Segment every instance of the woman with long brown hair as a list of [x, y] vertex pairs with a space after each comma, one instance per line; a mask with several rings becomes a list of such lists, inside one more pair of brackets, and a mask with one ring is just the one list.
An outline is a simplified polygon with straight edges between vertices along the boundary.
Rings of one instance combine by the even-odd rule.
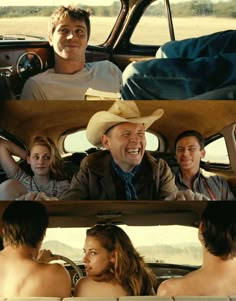
[[96, 225], [86, 231], [86, 238], [84, 246], [84, 263], [87, 276], [80, 279], [77, 283], [75, 289], [75, 296], [94, 297], [92, 296], [109, 297], [131, 296], [146, 295], [151, 295], [155, 294], [153, 288], [155, 284], [156, 277], [146, 265], [142, 256], [137, 252], [128, 236], [120, 227], [113, 225]]

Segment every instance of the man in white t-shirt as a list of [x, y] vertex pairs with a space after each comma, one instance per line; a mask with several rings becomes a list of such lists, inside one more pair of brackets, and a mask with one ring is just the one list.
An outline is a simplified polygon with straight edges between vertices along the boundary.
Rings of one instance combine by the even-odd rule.
[[82, 100], [92, 98], [102, 99], [106, 98], [120, 98], [120, 93], [122, 72], [116, 65], [109, 61], [102, 61], [87, 63], [85, 58], [85, 54], [90, 34], [90, 21], [88, 12], [73, 6], [65, 7], [61, 5], [51, 16], [49, 22], [49, 42], [54, 50], [55, 63], [54, 67], [29, 78], [24, 85], [21, 96], [21, 100]]

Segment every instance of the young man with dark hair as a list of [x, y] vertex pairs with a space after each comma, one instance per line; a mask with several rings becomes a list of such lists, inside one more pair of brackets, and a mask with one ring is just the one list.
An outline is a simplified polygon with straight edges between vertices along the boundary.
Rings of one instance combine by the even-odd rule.
[[71, 296], [71, 280], [69, 274], [61, 264], [56, 263], [52, 264], [44, 263], [38, 260], [39, 251], [49, 223], [48, 215], [45, 207], [40, 202], [32, 201], [12, 201], [5, 210], [2, 217], [2, 231], [4, 248], [0, 253], [0, 264], [1, 268], [0, 281], [0, 296], [4, 298], [15, 297], [58, 297], [62, 298]]
[[192, 130], [188, 130], [179, 134], [175, 140], [176, 158], [179, 165], [179, 168], [175, 174], [176, 178], [175, 182], [177, 186], [180, 190], [189, 189], [196, 192], [206, 195], [210, 200], [236, 200], [227, 182], [223, 177], [207, 172], [200, 168], [201, 159], [205, 157], [206, 152], [204, 147], [205, 143], [204, 138], [199, 132]]
[[202, 245], [203, 253], [203, 263], [200, 268], [180, 278], [173, 278], [162, 282], [158, 288], [157, 295], [180, 296], [224, 296], [222, 295], [231, 296], [236, 294], [235, 280], [236, 274], [236, 202], [209, 202], [205, 210], [202, 215], [199, 227], [198, 236]]
[[109, 98], [120, 98], [121, 78], [122, 74], [120, 69], [114, 64], [107, 60], [92, 62], [86, 62], [86, 49], [88, 45], [88, 41], [90, 36], [90, 16], [88, 12], [71, 5], [67, 7], [62, 6], [54, 11], [49, 20], [49, 30], [48, 34], [49, 44], [53, 47], [54, 53], [54, 67], [29, 78], [24, 85], [21, 97], [22, 100], [82, 100], [87, 99], [92, 96], [103, 99], [101, 95], [109, 95]]

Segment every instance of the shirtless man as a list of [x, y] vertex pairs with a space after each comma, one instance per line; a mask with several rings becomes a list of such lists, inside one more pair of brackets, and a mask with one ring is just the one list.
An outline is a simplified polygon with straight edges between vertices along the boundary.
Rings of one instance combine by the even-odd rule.
[[41, 203], [32, 201], [13, 201], [5, 210], [2, 217], [2, 229], [4, 248], [0, 253], [0, 264], [1, 268], [0, 281], [0, 296], [4, 298], [17, 297], [70, 297], [71, 293], [71, 280], [69, 274], [63, 266], [57, 263], [49, 264], [36, 260], [48, 225], [48, 216], [45, 208]]
[[179, 295], [194, 296], [192, 295], [203, 296], [211, 295], [218, 296], [226, 295], [228, 296], [236, 294], [235, 280], [236, 276], [236, 217], [235, 213], [236, 205], [234, 202], [210, 202], [202, 215], [199, 230], [199, 239], [202, 245], [203, 251], [203, 264], [199, 269], [189, 273], [181, 278], [172, 278], [161, 283], [156, 294], [161, 295], [175, 296]]

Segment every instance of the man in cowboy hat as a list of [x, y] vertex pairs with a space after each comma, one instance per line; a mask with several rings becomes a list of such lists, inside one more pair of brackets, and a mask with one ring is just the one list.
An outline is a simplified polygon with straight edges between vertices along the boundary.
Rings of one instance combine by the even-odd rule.
[[134, 101], [127, 101], [117, 100], [108, 111], [101, 111], [94, 114], [91, 118], [88, 124], [86, 133], [88, 141], [99, 148], [101, 146], [106, 149], [91, 154], [84, 158], [81, 164], [79, 172], [74, 175], [69, 190], [62, 195], [61, 200], [89, 199], [92, 200], [151, 200], [166, 199], [199, 199], [199, 196], [193, 195], [191, 191], [179, 192], [175, 184], [174, 177], [167, 163], [161, 159], [156, 159], [146, 152], [146, 145], [145, 130], [150, 127], [152, 123], [159, 119], [165, 112], [161, 109], [156, 110], [149, 116], [141, 117], [140, 112]]

